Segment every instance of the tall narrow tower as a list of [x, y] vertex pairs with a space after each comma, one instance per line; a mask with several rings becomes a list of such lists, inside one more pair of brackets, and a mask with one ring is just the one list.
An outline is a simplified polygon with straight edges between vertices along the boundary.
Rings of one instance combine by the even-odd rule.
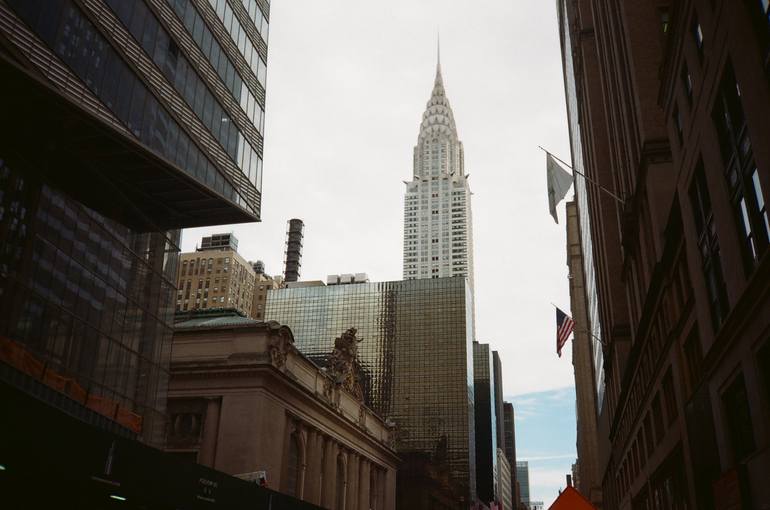
[[294, 282], [298, 281], [300, 274], [302, 252], [304, 223], [301, 219], [290, 219], [287, 226], [287, 233], [285, 249], [285, 266], [284, 277], [286, 282]]
[[423, 116], [417, 143], [414, 149], [413, 178], [407, 183], [404, 210], [404, 245], [403, 278], [408, 279], [448, 277], [467, 277], [473, 289], [473, 270], [471, 210], [471, 194], [464, 168], [463, 144], [458, 137], [452, 110], [446, 96], [442, 77], [439, 51], [434, 87]]

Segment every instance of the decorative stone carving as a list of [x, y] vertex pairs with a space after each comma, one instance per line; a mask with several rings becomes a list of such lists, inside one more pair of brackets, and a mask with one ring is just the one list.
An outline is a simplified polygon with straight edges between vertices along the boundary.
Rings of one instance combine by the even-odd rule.
[[363, 340], [356, 337], [357, 329], [351, 327], [339, 337], [335, 339], [335, 346], [333, 351], [328, 360], [328, 372], [335, 384], [350, 392], [359, 400], [363, 401], [363, 390], [360, 381], [360, 371], [357, 358], [357, 354], [358, 344]]
[[287, 329], [282, 328], [272, 334], [270, 339], [269, 350], [271, 362], [275, 367], [280, 369], [285, 365], [288, 353], [293, 347], [293, 340]]

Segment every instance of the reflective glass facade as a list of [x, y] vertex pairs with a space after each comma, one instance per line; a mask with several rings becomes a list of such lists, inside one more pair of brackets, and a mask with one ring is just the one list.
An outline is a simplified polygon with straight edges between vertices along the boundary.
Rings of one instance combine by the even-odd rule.
[[[22, 348], [29, 359], [45, 363], [43, 379], [53, 383], [71, 378], [84, 393], [83, 403], [99, 400], [116, 404], [141, 417], [141, 438], [153, 444], [162, 444], [165, 425], [164, 413], [171, 344], [172, 299], [174, 291], [179, 237], [179, 232], [140, 234], [104, 217], [22, 171], [23, 157], [6, 152], [0, 162], [0, 332], [5, 348], [9, 340]], [[78, 399], [67, 387], [66, 393]]]
[[448, 468], [452, 485], [467, 499], [475, 494], [474, 393], [472, 346], [472, 320], [470, 290], [464, 278], [432, 279], [296, 288], [273, 290], [268, 294], [266, 318], [289, 326], [294, 334], [296, 345], [305, 355], [322, 364], [333, 349], [335, 338], [350, 327], [355, 327], [363, 340], [357, 351], [365, 378], [365, 399], [372, 409], [385, 418], [393, 421], [397, 428], [397, 450], [402, 453], [419, 452], [428, 453], [439, 469]]
[[[561, 16], [562, 27], [563, 47], [568, 49], [563, 52], [565, 87], [569, 125], [575, 191], [575, 200], [577, 204], [583, 259], [587, 305], [590, 332], [593, 336], [592, 343], [594, 376], [597, 395], [597, 413], [601, 408], [605, 391], [604, 360], [601, 342], [602, 337], [599, 316], [599, 301], [594, 261], [591, 225], [589, 213], [588, 194], [585, 178], [580, 175], [585, 173], [582, 149], [576, 86], [573, 61], [571, 37], [567, 16]], [[566, 0], [562, 0], [562, 12], [566, 12]]]
[[[179, 227], [258, 220], [260, 210], [268, 15], [268, 1], [238, 3], [230, 14], [243, 30], [234, 41], [217, 24], [216, 5], [192, 0], [79, 1], [75, 0], [9, 0], [0, 3], [0, 103], [18, 120], [1, 125], [0, 142], [0, 382], [25, 390], [50, 405], [103, 428], [156, 445], [165, 443], [165, 408], [179, 244]], [[30, 112], [17, 116], [19, 103]], [[254, 52], [245, 54], [245, 38]]]
[[[126, 2], [112, 0], [107, 3], [133, 39], [116, 41], [100, 30], [109, 24], [109, 15], [100, 12], [94, 21], [72, 0], [10, 0], [8, 4], [16, 15], [41, 39], [127, 128], [139, 141], [190, 175], [202, 184], [255, 215], [259, 214], [262, 173], [262, 135], [264, 124], [264, 87], [259, 101], [236, 77], [235, 69], [228, 59], [238, 60], [237, 48], [229, 53], [215, 49], [219, 44], [209, 30], [207, 39], [203, 31], [206, 23], [194, 24], [193, 9], [190, 0], [175, 3], [176, 12], [192, 22], [190, 36], [198, 35], [205, 56], [217, 54], [217, 68], [223, 68], [224, 81], [240, 108], [234, 109], [216, 93], [215, 77], [195, 68], [183, 52], [183, 45], [160, 20], [150, 6], [153, 2]], [[137, 73], [126, 53], [133, 54], [141, 51], [158, 69], [147, 70], [147, 76]], [[168, 98], [162, 85], [170, 85], [180, 97]], [[194, 130], [191, 115], [204, 127], [206, 133]], [[219, 144], [214, 147], [208, 140], [209, 135]], [[168, 81], [159, 85], [157, 79], [162, 76]]]
[[477, 480], [477, 491], [479, 499], [486, 502], [496, 501], [497, 460], [496, 399], [493, 371], [493, 359], [488, 344], [473, 343], [474, 375], [474, 391], [476, 454]]

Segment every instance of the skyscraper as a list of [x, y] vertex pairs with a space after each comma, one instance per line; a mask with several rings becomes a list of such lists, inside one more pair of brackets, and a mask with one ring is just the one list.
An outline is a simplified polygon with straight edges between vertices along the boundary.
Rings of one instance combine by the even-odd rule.
[[521, 503], [529, 507], [530, 503], [529, 480], [529, 472], [528, 461], [517, 461], [516, 466], [517, 480], [519, 484], [520, 498]]
[[413, 158], [413, 179], [406, 183], [404, 211], [403, 279], [412, 279], [466, 276], [473, 290], [473, 269], [471, 199], [467, 173], [465, 175], [463, 146], [458, 136], [453, 113], [445, 93], [439, 55], [434, 86], [423, 116]]
[[[0, 127], [0, 329], [2, 390], [23, 398], [26, 391], [52, 408], [59, 408], [104, 431], [157, 444], [162, 442], [165, 426], [164, 411], [180, 228], [258, 220], [260, 210], [268, 2], [213, 0], [209, 2], [147, 0], [143, 1], [9, 0], [0, 3], [0, 102], [4, 121]], [[58, 433], [55, 420], [47, 422], [50, 436]], [[25, 438], [13, 437], [18, 447]], [[15, 414], [28, 410], [18, 405]]]
[[[374, 411], [393, 422], [397, 428], [396, 447], [398, 452], [418, 464], [424, 461], [433, 479], [448, 479], [450, 484], [440, 490], [447, 494], [454, 492], [454, 504], [465, 509], [475, 493], [474, 382], [473, 378], [471, 294], [464, 278], [441, 278], [415, 281], [374, 282], [339, 285], [286, 288], [269, 291], [265, 318], [289, 326], [293, 333], [296, 347], [312, 360], [323, 365], [334, 348], [335, 336], [351, 326], [358, 329], [358, 338], [364, 338], [358, 349], [365, 400]], [[399, 488], [405, 480], [399, 472]]]
[[475, 445], [476, 460], [477, 490], [479, 499], [487, 503], [495, 501], [498, 490], [496, 486], [497, 478], [497, 460], [496, 401], [493, 362], [489, 344], [483, 344], [473, 341], [474, 381]]

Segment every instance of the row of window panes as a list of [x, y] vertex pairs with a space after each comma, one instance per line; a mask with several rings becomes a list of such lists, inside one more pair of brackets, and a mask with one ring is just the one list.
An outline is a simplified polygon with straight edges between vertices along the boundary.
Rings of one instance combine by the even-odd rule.
[[234, 162], [248, 177], [249, 181], [257, 185], [257, 168], [261, 166], [261, 159], [257, 153], [209, 89], [179, 48], [144, 2], [126, 2], [122, 0], [106, 0], [115, 13], [177, 91], [185, 100], [198, 117], [219, 142], [221, 146]]
[[201, 182], [245, 209], [251, 209], [247, 202], [221, 174], [166, 111], [156, 98], [71, 0], [8, 0], [11, 6], [37, 33], [73, 71], [126, 126], [141, 141]]
[[246, 31], [232, 11], [232, 9], [226, 0], [209, 0], [210, 4], [215, 11], [239, 49], [260, 83], [265, 88], [266, 76], [266, 65], [259, 55], [257, 50], [247, 35]]
[[260, 133], [264, 135], [264, 110], [259, 104], [255, 96], [247, 86], [245, 81], [216, 39], [198, 11], [189, 0], [167, 0], [184, 24], [198, 46], [207, 58], [227, 88]]
[[248, 13], [256, 28], [265, 42], [268, 42], [269, 26], [267, 18], [264, 15], [256, 0], [242, 0], [242, 4]]

